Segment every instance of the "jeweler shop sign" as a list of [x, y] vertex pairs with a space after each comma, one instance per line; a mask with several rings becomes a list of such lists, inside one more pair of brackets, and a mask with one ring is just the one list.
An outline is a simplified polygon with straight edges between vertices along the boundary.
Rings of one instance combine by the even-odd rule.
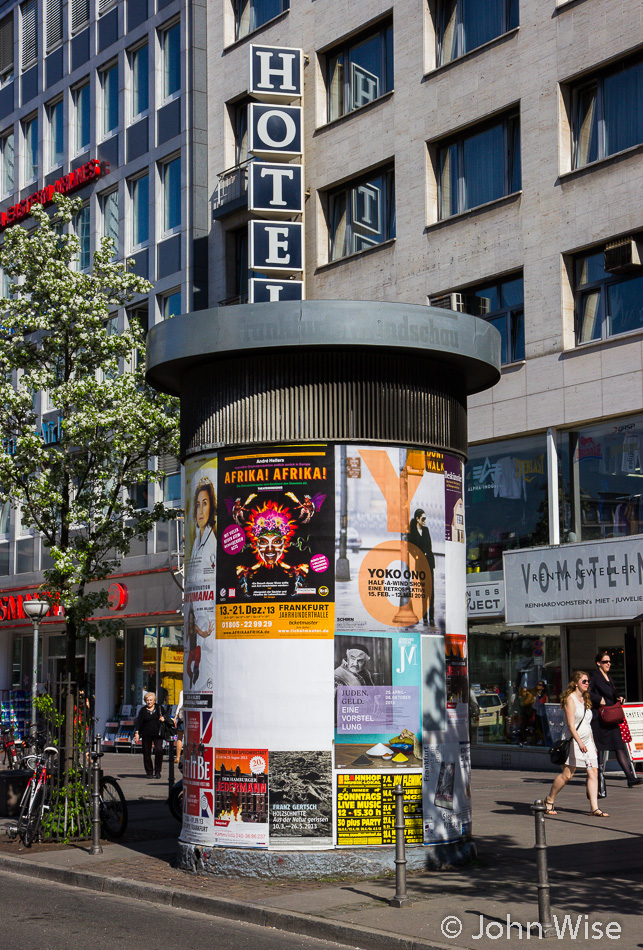
[[643, 537], [637, 536], [510, 551], [503, 553], [506, 609], [506, 623], [534, 624], [606, 620], [633, 619], [643, 614]]

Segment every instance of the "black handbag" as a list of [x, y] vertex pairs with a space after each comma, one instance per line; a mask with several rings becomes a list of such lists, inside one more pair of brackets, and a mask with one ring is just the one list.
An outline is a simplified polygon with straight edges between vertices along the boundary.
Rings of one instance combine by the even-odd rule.
[[163, 712], [162, 707], [159, 707], [159, 713], [164, 717], [163, 721], [159, 721], [159, 735], [163, 740], [168, 741], [174, 738], [175, 730], [173, 722], [167, 713]]
[[569, 750], [571, 742], [571, 738], [570, 738], [560, 740], [552, 746], [549, 752], [551, 763], [557, 765], [564, 765], [566, 762], [569, 755]]

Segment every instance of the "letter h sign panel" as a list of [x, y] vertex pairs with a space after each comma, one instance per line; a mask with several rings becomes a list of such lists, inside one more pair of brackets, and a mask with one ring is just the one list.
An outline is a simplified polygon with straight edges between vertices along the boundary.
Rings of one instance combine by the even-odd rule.
[[303, 95], [303, 53], [301, 49], [254, 45], [250, 45], [250, 70], [248, 91], [250, 96], [261, 101], [290, 103]]

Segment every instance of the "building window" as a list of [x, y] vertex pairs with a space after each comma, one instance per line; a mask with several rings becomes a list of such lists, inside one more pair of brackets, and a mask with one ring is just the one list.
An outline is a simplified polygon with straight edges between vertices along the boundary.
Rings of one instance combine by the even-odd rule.
[[179, 92], [181, 87], [180, 54], [180, 22], [177, 22], [168, 28], [162, 31], [163, 77], [163, 95], [164, 99], [170, 98]]
[[13, 193], [14, 188], [15, 170], [14, 133], [11, 131], [0, 138], [0, 159], [2, 163], [1, 177], [2, 189], [2, 196]]
[[87, 270], [90, 265], [90, 209], [87, 204], [80, 211], [76, 219], [76, 233], [79, 240], [78, 263], [78, 270]]
[[13, 79], [14, 75], [14, 41], [13, 14], [11, 13], [0, 20], [0, 85], [4, 85]]
[[519, 191], [521, 186], [520, 124], [518, 114], [514, 113], [499, 122], [463, 133], [439, 145], [437, 151], [439, 182], [439, 218], [443, 219]]
[[76, 151], [81, 152], [88, 148], [90, 141], [90, 84], [87, 82], [74, 90], [73, 95], [75, 110], [76, 138]]
[[132, 117], [135, 118], [148, 111], [149, 105], [148, 68], [148, 45], [146, 44], [132, 51], [130, 55], [130, 61], [132, 77]]
[[161, 299], [161, 311], [163, 319], [169, 319], [174, 316], [181, 314], [181, 290], [176, 290], [164, 295]]
[[135, 247], [146, 243], [149, 238], [149, 174], [145, 174], [133, 180], [130, 184], [132, 208], [132, 243]]
[[47, 53], [61, 42], [63, 37], [63, 0], [46, 0], [46, 35]]
[[573, 273], [576, 320], [576, 338], [577, 345], [643, 329], [643, 267], [639, 261], [643, 261], [643, 245], [630, 237], [576, 256], [573, 260]]
[[436, 11], [436, 19], [437, 57], [438, 65], [443, 65], [486, 43], [519, 25], [518, 0], [438, 0]]
[[161, 175], [163, 191], [164, 209], [163, 226], [165, 232], [171, 231], [181, 226], [181, 161], [180, 156], [161, 165]]
[[62, 164], [64, 156], [64, 132], [63, 109], [63, 100], [58, 101], [47, 108], [49, 124], [50, 148], [50, 168], [53, 169]]
[[38, 156], [38, 117], [34, 116], [24, 121], [23, 126], [24, 154], [24, 179], [25, 183], [30, 182], [37, 178], [39, 173]]
[[430, 298], [430, 305], [457, 310], [481, 317], [496, 327], [501, 334], [501, 361], [503, 365], [525, 359], [524, 323], [523, 282], [522, 274], [517, 274], [464, 289], [461, 293], [452, 293]]
[[640, 415], [614, 419], [571, 432], [559, 432], [558, 439], [562, 492], [561, 517], [561, 539], [566, 542], [599, 540], [606, 538], [640, 535], [643, 524], [643, 419]]
[[248, 107], [250, 100], [246, 98], [232, 105], [232, 121], [235, 145], [235, 165], [240, 165], [249, 160], [248, 147]]
[[502, 571], [502, 554], [505, 550], [549, 544], [548, 495], [546, 441], [544, 433], [532, 437], [470, 446], [468, 460], [465, 466], [465, 517], [467, 544], [467, 572]]
[[235, 20], [235, 39], [240, 39], [257, 29], [275, 17], [289, 9], [290, 0], [233, 0], [233, 4]]
[[22, 37], [22, 45], [21, 66], [23, 70], [27, 69], [36, 61], [38, 53], [38, 7], [37, 0], [27, 0], [21, 5]]
[[116, 0], [99, 0], [98, 8], [98, 12], [99, 16], [101, 16], [115, 5]]
[[72, 32], [76, 32], [87, 25], [89, 21], [90, 5], [89, 0], [72, 0], [71, 6], [72, 12]]
[[103, 236], [113, 239], [114, 245], [114, 252], [113, 256], [117, 258], [119, 243], [119, 200], [118, 191], [114, 190], [105, 195], [101, 196], [100, 202], [101, 206], [103, 225]]
[[327, 54], [328, 121], [332, 121], [371, 102], [393, 89], [393, 30], [392, 23], [388, 22], [377, 29]]
[[348, 255], [361, 252], [395, 237], [394, 171], [391, 167], [354, 182], [350, 182], [339, 190], [329, 193], [328, 200], [330, 248], [329, 253], [332, 262]]
[[578, 168], [636, 145], [643, 143], [643, 60], [636, 61], [628, 60], [571, 89], [572, 111], [573, 167]]
[[103, 134], [106, 136], [118, 129], [119, 123], [119, 101], [118, 78], [118, 67], [115, 63], [113, 66], [101, 72], [101, 83], [103, 94]]

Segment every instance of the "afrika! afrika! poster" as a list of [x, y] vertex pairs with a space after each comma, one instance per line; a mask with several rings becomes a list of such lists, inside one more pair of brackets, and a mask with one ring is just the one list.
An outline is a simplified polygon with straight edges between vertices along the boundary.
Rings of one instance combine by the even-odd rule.
[[269, 446], [263, 452], [240, 450], [219, 452], [219, 527], [217, 577], [217, 639], [332, 638], [334, 631], [334, 449], [324, 444], [308, 444], [304, 446]]

